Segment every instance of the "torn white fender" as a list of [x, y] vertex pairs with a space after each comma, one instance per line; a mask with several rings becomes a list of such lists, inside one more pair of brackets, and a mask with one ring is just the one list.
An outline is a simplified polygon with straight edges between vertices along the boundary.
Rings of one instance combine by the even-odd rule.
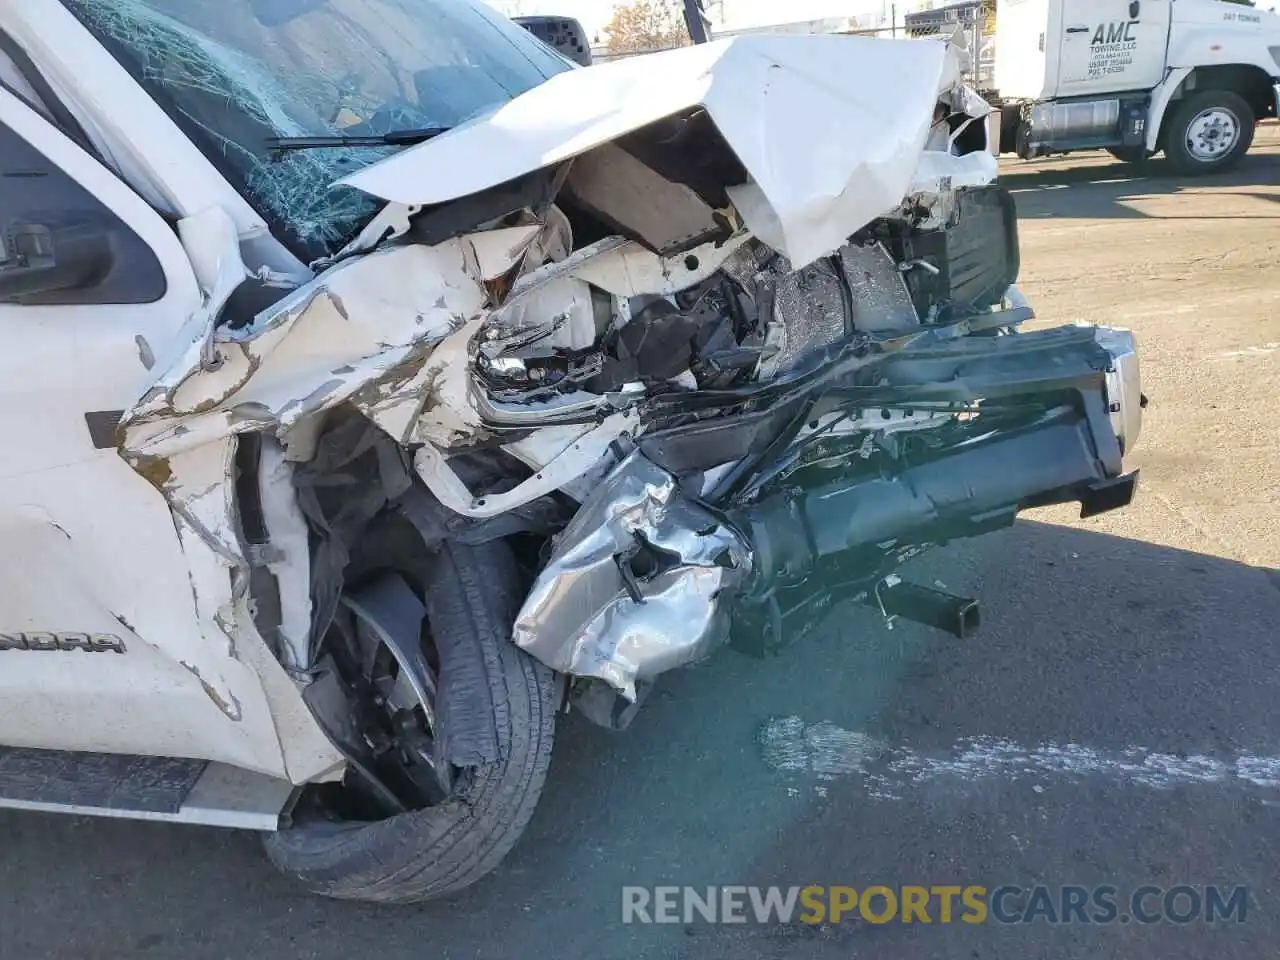
[[338, 265], [297, 290], [241, 328], [218, 327], [211, 335], [213, 362], [201, 365], [200, 350], [189, 347], [160, 375], [124, 419], [126, 456], [168, 456], [211, 435], [259, 430], [271, 424], [286, 430], [299, 420], [333, 406], [377, 382], [385, 389], [415, 373], [413, 361], [423, 349], [480, 314], [486, 296], [482, 285], [466, 267], [471, 247], [461, 239], [434, 246], [391, 247]]
[[[270, 556], [253, 555], [242, 541], [235, 488], [236, 435], [247, 432], [286, 433], [347, 399], [375, 408], [415, 378], [434, 344], [481, 313], [487, 297], [478, 273], [504, 269], [504, 263], [519, 260], [538, 231], [522, 229], [476, 247], [463, 237], [434, 247], [408, 246], [384, 250], [339, 264], [238, 329], [213, 324], [235, 272], [234, 261], [218, 255], [215, 244], [203, 252], [206, 301], [152, 372], [156, 377], [121, 421], [120, 455], [163, 495], [173, 514], [190, 580], [201, 645], [192, 648], [181, 665], [201, 682], [211, 702], [233, 722], [244, 717], [246, 684], [240, 674], [251, 661], [261, 675], [267, 649], [250, 613], [249, 572], [255, 562], [270, 567], [282, 591], [279, 645], [286, 668], [303, 669], [308, 658], [310, 561], [304, 522], [298, 514], [289, 470], [278, 451], [269, 451], [261, 477], [264, 518], [272, 537]], [[333, 766], [336, 757], [295, 697], [276, 710], [296, 731], [289, 744], [281, 743], [290, 775], [308, 779]], [[188, 235], [212, 238], [226, 233], [212, 213]]]
[[[177, 508], [188, 504], [195, 493], [168, 463], [175, 456], [237, 433], [275, 428], [282, 431], [363, 391], [362, 398], [373, 403], [416, 375], [431, 345], [481, 314], [486, 295], [481, 283], [467, 267], [476, 263], [473, 247], [463, 238], [432, 247], [407, 246], [384, 250], [339, 264], [239, 329], [223, 327], [201, 331], [198, 318], [184, 330], [182, 347], [122, 419], [122, 455], [155, 483]], [[204, 343], [210, 344], [211, 360], [204, 357]]]

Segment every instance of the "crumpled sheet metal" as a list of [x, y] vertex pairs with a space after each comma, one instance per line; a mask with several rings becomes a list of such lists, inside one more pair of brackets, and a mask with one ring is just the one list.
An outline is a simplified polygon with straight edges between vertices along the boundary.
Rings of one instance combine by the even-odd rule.
[[[729, 619], [721, 598], [742, 586], [750, 573], [751, 555], [742, 540], [710, 512], [682, 497], [674, 478], [638, 453], [632, 453], [604, 480], [557, 539], [555, 551], [524, 602], [514, 625], [515, 644], [556, 670], [573, 676], [601, 678], [633, 702], [636, 697], [636, 683], [706, 656], [728, 637]], [[631, 598], [617, 561], [635, 550], [638, 541], [673, 560], [650, 578], [636, 581], [643, 602]]]
[[[420, 410], [425, 395], [417, 376], [437, 342], [484, 312], [488, 296], [474, 272], [477, 258], [465, 237], [434, 246], [395, 247], [338, 265], [285, 298], [241, 329], [213, 326], [219, 291], [206, 289], [207, 305], [192, 316], [152, 372], [153, 380], [123, 419], [118, 439], [120, 455], [162, 494], [170, 507], [188, 568], [201, 644], [182, 664], [201, 680], [211, 700], [234, 722], [243, 719], [244, 685], [233, 683], [240, 660], [265, 643], [251, 620], [240, 615], [249, 596], [250, 561], [240, 537], [234, 463], [237, 434], [254, 431], [286, 433], [347, 399], [389, 417], [398, 405]], [[305, 551], [280, 563], [295, 569], [277, 570], [284, 583], [308, 573], [309, 559]], [[307, 764], [331, 765], [331, 747], [304, 748]], [[287, 470], [270, 478], [276, 486], [288, 484]], [[204, 229], [217, 232], [221, 225], [209, 217]], [[264, 490], [267, 499], [281, 490]], [[289, 659], [298, 661], [301, 647]]]
[[729, 188], [729, 195], [749, 230], [800, 268], [835, 249], [860, 227], [897, 206], [906, 194], [926, 138], [939, 92], [952, 88], [960, 78], [957, 56], [941, 43], [856, 37], [752, 35], [612, 62], [557, 75], [486, 116], [348, 176], [340, 182], [384, 199], [411, 204], [437, 204], [475, 193], [566, 160], [667, 117], [702, 107], [749, 173], [749, 183]]
[[[283, 430], [378, 383], [389, 389], [416, 373], [412, 358], [482, 312], [486, 298], [482, 285], [468, 272], [462, 240], [452, 240], [434, 247], [409, 246], [386, 249], [336, 266], [279, 302], [244, 328], [191, 331], [190, 347], [162, 372], [123, 421], [127, 431], [126, 450], [156, 455], [171, 454], [217, 436], [274, 426]], [[153, 426], [178, 426], [185, 428], [177, 437]]]
[[858, 330], [874, 332], [889, 330], [901, 330], [918, 325], [919, 318], [903, 276], [896, 263], [881, 242], [863, 246], [848, 245], [841, 249], [841, 262], [854, 304], [853, 326]]

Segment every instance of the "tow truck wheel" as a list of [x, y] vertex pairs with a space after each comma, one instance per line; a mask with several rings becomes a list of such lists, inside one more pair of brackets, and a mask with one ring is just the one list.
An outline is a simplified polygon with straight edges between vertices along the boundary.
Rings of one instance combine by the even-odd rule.
[[[271, 862], [318, 894], [344, 899], [391, 902], [421, 902], [454, 893], [490, 873], [515, 844], [531, 816], [542, 789], [551, 756], [557, 684], [553, 672], [513, 644], [510, 633], [519, 605], [519, 577], [509, 546], [500, 540], [478, 545], [447, 543], [437, 552], [390, 565], [400, 593], [386, 590], [387, 565], [375, 564], [362, 590], [360, 577], [343, 596], [344, 607], [367, 617], [364, 629], [357, 623], [346, 631], [359, 676], [343, 678], [366, 693], [357, 719], [362, 746], [375, 747], [361, 770], [349, 772], [344, 783], [313, 786], [301, 799], [292, 825], [264, 838]], [[453, 718], [474, 732], [479, 724], [491, 746], [489, 758], [455, 767], [458, 743], [445, 737], [451, 705]], [[421, 645], [420, 658], [398, 643], [380, 644], [377, 613], [380, 588], [383, 608], [394, 613], [382, 623], [404, 622], [406, 609], [422, 618], [420, 627], [408, 630]], [[378, 556], [405, 558], [413, 549], [387, 550], [383, 543]], [[404, 594], [411, 584], [417, 600]]]
[[1248, 102], [1234, 92], [1226, 90], [1208, 90], [1189, 96], [1178, 105], [1169, 118], [1164, 140], [1165, 152], [1171, 166], [1180, 174], [1199, 175], [1224, 171], [1236, 165], [1248, 149], [1253, 139], [1256, 117]]

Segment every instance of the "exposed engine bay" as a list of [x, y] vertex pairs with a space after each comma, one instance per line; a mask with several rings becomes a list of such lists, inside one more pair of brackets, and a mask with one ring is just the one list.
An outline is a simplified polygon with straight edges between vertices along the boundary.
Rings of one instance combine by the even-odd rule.
[[1018, 259], [1015, 215], [1009, 195], [997, 187], [960, 190], [945, 223], [923, 229], [932, 210], [905, 210], [902, 219], [877, 221], [833, 254], [796, 271], [786, 258], [753, 238], [740, 242], [709, 278], [667, 297], [652, 295], [628, 298], [617, 312], [605, 291], [591, 287], [581, 315], [562, 314], [542, 323], [526, 324], [524, 313], [508, 327], [504, 317], [483, 332], [475, 357], [476, 376], [493, 404], [551, 401], [584, 391], [598, 396], [628, 388], [718, 390], [769, 380], [793, 370], [819, 350], [859, 333], [905, 332], [920, 326], [985, 312], [1000, 302], [1017, 277]]

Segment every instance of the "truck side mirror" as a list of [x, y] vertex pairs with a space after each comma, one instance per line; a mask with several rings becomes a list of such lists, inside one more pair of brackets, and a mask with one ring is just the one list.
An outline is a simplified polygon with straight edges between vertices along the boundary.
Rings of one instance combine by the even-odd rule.
[[110, 229], [91, 213], [80, 215], [63, 215], [40, 222], [28, 219], [11, 221], [0, 240], [0, 301], [19, 302], [40, 294], [91, 287], [109, 273], [114, 261]]

